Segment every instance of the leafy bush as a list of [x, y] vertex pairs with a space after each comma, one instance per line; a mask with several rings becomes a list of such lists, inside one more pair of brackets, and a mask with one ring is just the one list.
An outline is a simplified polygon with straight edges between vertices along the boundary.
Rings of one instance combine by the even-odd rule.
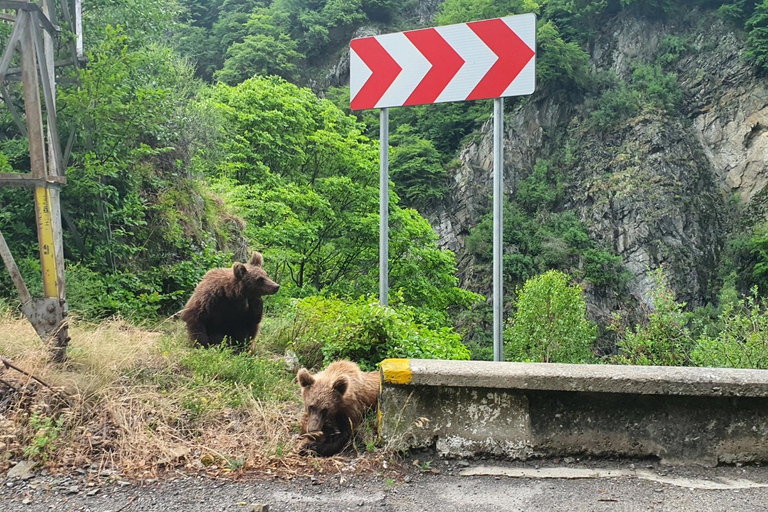
[[624, 82], [618, 81], [615, 85], [602, 94], [597, 101], [595, 109], [590, 114], [589, 125], [600, 131], [607, 131], [624, 120], [635, 116], [640, 112], [641, 102], [640, 94], [636, 91], [629, 88]]
[[752, 271], [752, 275], [753, 283], [762, 290], [768, 289], [768, 222], [757, 227], [747, 243], [747, 246], [754, 264]]
[[586, 363], [595, 361], [592, 346], [596, 338], [596, 326], [586, 318], [586, 305], [581, 289], [575, 285], [570, 285], [568, 276], [558, 271], [553, 270], [529, 279], [518, 294], [516, 311], [510, 321], [511, 325], [504, 331], [505, 359], [516, 361], [574, 363]]
[[28, 445], [23, 448], [24, 456], [30, 459], [39, 459], [46, 462], [52, 453], [54, 443], [59, 437], [62, 431], [62, 426], [65, 418], [62, 415], [55, 419], [35, 411], [29, 419], [29, 425], [34, 430], [34, 434]]
[[415, 135], [412, 128], [407, 125], [402, 125], [391, 138], [392, 151], [390, 165], [392, 178], [395, 183], [395, 189], [403, 199], [403, 205], [418, 208], [426, 206], [431, 202], [443, 199], [448, 191], [446, 170], [442, 164], [441, 157], [431, 141]]
[[688, 326], [692, 314], [685, 311], [686, 304], [676, 302], [675, 294], [669, 284], [661, 266], [652, 273], [654, 284], [651, 294], [654, 309], [648, 316], [647, 322], [632, 329], [628, 328], [620, 336], [618, 343], [619, 354], [614, 361], [623, 364], [673, 366], [690, 365], [690, 353], [695, 343]]
[[608, 131], [615, 127], [625, 120], [636, 116], [642, 111], [656, 111], [667, 112], [675, 110], [682, 99], [682, 91], [675, 74], [664, 72], [659, 64], [636, 66], [629, 83], [624, 82], [611, 72], [601, 78], [608, 86], [596, 103], [595, 108], [590, 115], [589, 125], [599, 131]]
[[719, 331], [715, 334], [706, 333], [698, 338], [696, 345], [691, 354], [691, 359], [696, 365], [718, 367], [768, 369], [768, 299], [759, 297], [758, 288], [754, 287], [746, 298], [724, 304], [717, 320]]
[[590, 86], [592, 79], [588, 53], [576, 42], [568, 42], [561, 37], [558, 27], [552, 21], [543, 21], [538, 24], [537, 31], [537, 48], [536, 67], [537, 78], [542, 85], [553, 88], [567, 91], [573, 88], [584, 89]]
[[591, 248], [584, 251], [584, 279], [598, 286], [612, 286], [618, 288], [623, 286], [628, 282], [632, 275], [630, 271], [624, 266], [621, 256], [602, 249], [595, 248]]
[[411, 358], [469, 359], [469, 350], [461, 343], [461, 337], [449, 327], [431, 328], [417, 323], [415, 309], [401, 305], [396, 308], [382, 306], [370, 298], [362, 298], [351, 304], [338, 299], [315, 296], [296, 301], [292, 322], [284, 326], [274, 335], [290, 340], [286, 344], [295, 351], [303, 365], [310, 368], [318, 368], [338, 359], [349, 359], [358, 363], [363, 369], [373, 370], [382, 359], [395, 357]]

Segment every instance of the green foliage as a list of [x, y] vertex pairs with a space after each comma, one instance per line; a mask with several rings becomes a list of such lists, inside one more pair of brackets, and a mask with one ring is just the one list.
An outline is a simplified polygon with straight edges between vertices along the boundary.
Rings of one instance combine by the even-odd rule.
[[195, 348], [183, 353], [180, 360], [182, 368], [191, 372], [190, 383], [186, 386], [192, 389], [196, 387], [219, 389], [224, 393], [224, 397], [229, 405], [238, 406], [243, 396], [240, 390], [245, 389], [248, 396], [258, 400], [290, 400], [295, 398], [290, 386], [291, 376], [287, 373], [281, 363], [251, 356], [244, 353], [234, 353], [230, 347], [219, 346], [210, 348]]
[[570, 40], [574, 39], [583, 43], [593, 40], [600, 26], [602, 15], [608, 10], [609, 0], [548, 0], [543, 6], [543, 17], [552, 22], [562, 29], [564, 36]]
[[334, 298], [315, 296], [300, 300], [295, 303], [295, 311], [292, 315], [293, 321], [277, 335], [291, 340], [287, 345], [296, 352], [301, 363], [310, 368], [319, 368], [335, 360], [345, 358], [357, 362], [364, 369], [373, 371], [381, 360], [392, 357], [410, 358], [469, 359], [469, 350], [462, 344], [460, 335], [445, 327], [434, 329], [418, 323], [416, 309], [401, 304], [396, 307], [384, 307], [370, 298], [363, 298], [351, 303]]
[[[248, 221], [246, 235], [264, 249], [265, 260], [276, 266], [271, 275], [282, 284], [285, 296], [309, 296], [321, 290], [344, 297], [357, 297], [375, 290], [378, 282], [378, 148], [361, 133], [361, 126], [354, 118], [343, 113], [328, 100], [320, 100], [310, 92], [276, 78], [256, 77], [234, 87], [220, 84], [201, 98], [201, 108], [219, 113], [225, 134], [220, 140], [221, 157], [205, 163], [208, 174], [217, 178], [216, 190]], [[406, 302], [432, 312], [433, 321], [445, 320], [447, 307], [463, 304], [473, 295], [457, 289], [454, 254], [437, 249], [436, 236], [427, 222], [414, 211], [401, 209], [394, 194], [391, 199], [390, 286], [395, 291], [402, 288]]]
[[[415, 136], [431, 141], [443, 159], [454, 155], [468, 136], [477, 130], [492, 115], [492, 102], [484, 99], [479, 101], [453, 102], [393, 109], [390, 113], [390, 121], [391, 127], [395, 133], [404, 125], [412, 127]], [[367, 124], [370, 137], [378, 137], [378, 116], [374, 116], [368, 111], [364, 111], [360, 116], [361, 120]], [[349, 97], [347, 93], [347, 106]]]
[[746, 298], [724, 302], [717, 319], [718, 332], [714, 334], [706, 333], [697, 339], [697, 343], [691, 354], [691, 359], [696, 365], [703, 366], [741, 368], [768, 369], [768, 299], [758, 296], [758, 288], [754, 287]]
[[591, 113], [588, 125], [592, 128], [604, 132], [610, 131], [628, 119], [636, 116], [642, 112], [674, 112], [682, 99], [682, 91], [675, 75], [671, 73], [665, 73], [659, 64], [636, 66], [629, 83], [623, 82], [613, 74], [605, 77], [605, 81], [611, 85], [600, 97], [597, 101], [594, 109]]
[[654, 286], [651, 292], [653, 308], [645, 324], [638, 325], [633, 329], [627, 328], [625, 332], [619, 334], [620, 338], [618, 342], [619, 353], [615, 361], [622, 364], [673, 366], [683, 366], [691, 364], [690, 353], [694, 346], [694, 340], [688, 327], [692, 314], [685, 311], [686, 303], [677, 303], [674, 292], [669, 285], [661, 266], [652, 273]]
[[622, 81], [617, 81], [616, 84], [604, 92], [597, 101], [595, 109], [590, 114], [589, 125], [599, 131], [605, 132], [627, 119], [635, 116], [639, 113], [641, 106], [641, 96], [639, 92], [628, 87], [626, 83]]
[[[532, 174], [519, 182], [516, 198], [516, 202], [528, 213], [535, 213], [540, 210], [551, 210], [562, 196], [562, 182], [555, 173], [554, 169], [550, 170], [550, 161], [543, 159], [539, 159], [535, 162]], [[555, 186], [551, 186], [554, 181]]]
[[745, 22], [745, 28], [747, 31], [747, 36], [745, 56], [753, 61], [756, 66], [764, 72], [768, 71], [768, 0], [763, 0], [760, 2], [756, 3], [753, 15]]
[[33, 437], [28, 445], [23, 448], [24, 456], [30, 459], [36, 459], [44, 461], [48, 460], [53, 450], [54, 443], [59, 437], [61, 433], [64, 420], [63, 415], [55, 419], [35, 411], [29, 419], [29, 425], [34, 431]]
[[442, 163], [440, 155], [430, 140], [419, 137], [413, 133], [413, 129], [407, 125], [403, 125], [392, 135], [390, 142], [392, 146], [390, 162], [391, 175], [395, 185], [395, 189], [403, 199], [403, 205], [416, 208], [423, 207], [434, 201], [442, 200], [447, 193], [447, 173]]
[[640, 93], [644, 107], [667, 112], [671, 112], [676, 110], [682, 98], [682, 92], [676, 75], [671, 73], [665, 73], [657, 63], [653, 65], [639, 65], [634, 69], [631, 81], [632, 88]]
[[759, 0], [733, 0], [724, 2], [718, 9], [718, 12], [726, 18], [739, 23], [743, 23], [748, 19], [755, 8], [755, 6]]
[[120, 27], [130, 39], [139, 45], [162, 41], [168, 33], [169, 29], [173, 27], [182, 8], [177, 0], [165, 0], [161, 1], [153, 0], [91, 0], [83, 10], [84, 38], [84, 46], [88, 49], [96, 47], [102, 44], [105, 34], [102, 29], [107, 26]]
[[761, 289], [768, 289], [768, 222], [757, 226], [746, 245], [751, 257], [754, 266], [752, 268], [752, 283]]
[[275, 26], [273, 17], [268, 13], [267, 9], [263, 9], [258, 12], [253, 13], [245, 26], [246, 34], [241, 42], [233, 42], [227, 50], [223, 68], [213, 75], [219, 80], [232, 85], [236, 84], [256, 75], [276, 75], [288, 79], [294, 78], [298, 72], [298, 63], [305, 57], [298, 50], [298, 43], [282, 32]]
[[659, 49], [659, 55], [655, 61], [662, 66], [668, 66], [676, 62], [680, 57], [691, 49], [691, 44], [688, 36], [678, 36], [666, 36], [662, 41], [662, 43]]
[[637, 12], [648, 17], [659, 18], [663, 17], [673, 12], [676, 7], [676, 3], [672, 0], [620, 0], [620, 5], [624, 8], [635, 10]]
[[501, 1], [487, 0], [445, 0], [440, 6], [435, 16], [435, 24], [444, 25], [468, 22], [531, 12], [538, 12], [541, 4], [534, 0], [505, 0]]
[[627, 283], [632, 277], [631, 273], [623, 264], [621, 256], [598, 248], [591, 248], [584, 251], [584, 279], [592, 283], [597, 286], [608, 286], [619, 289]]
[[586, 318], [586, 306], [581, 289], [577, 286], [569, 284], [568, 276], [556, 270], [552, 270], [529, 279], [518, 294], [515, 313], [510, 320], [510, 326], [504, 331], [505, 359], [514, 361], [573, 363], [586, 363], [595, 361], [592, 349], [596, 336], [596, 326]]
[[591, 72], [589, 62], [589, 55], [576, 42], [567, 42], [561, 37], [559, 29], [553, 22], [541, 20], [537, 28], [537, 48], [536, 67], [537, 79], [541, 85], [555, 90], [586, 89], [591, 83]]
[[[551, 269], [573, 272], [583, 267], [583, 277], [597, 286], [613, 286], [620, 288], [625, 284], [628, 275], [621, 265], [621, 258], [598, 246], [590, 238], [583, 223], [571, 211], [561, 212], [555, 211], [563, 196], [563, 179], [557, 167], [548, 160], [538, 159], [531, 174], [519, 181], [517, 192], [511, 201], [504, 201], [503, 234], [505, 251], [503, 257], [503, 271], [506, 289], [513, 289], [534, 276]], [[470, 233], [466, 240], [468, 250], [488, 262], [492, 261], [493, 216], [489, 212]]]

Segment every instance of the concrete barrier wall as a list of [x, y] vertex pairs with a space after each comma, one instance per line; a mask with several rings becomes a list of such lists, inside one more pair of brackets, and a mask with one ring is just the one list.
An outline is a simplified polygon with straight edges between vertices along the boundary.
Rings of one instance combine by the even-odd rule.
[[598, 456], [657, 457], [666, 463], [712, 465], [721, 462], [768, 462], [768, 371], [698, 368], [621, 366], [388, 359], [381, 363], [382, 391], [380, 406], [381, 434], [388, 448], [404, 450], [434, 446], [442, 455], [454, 456], [495, 455], [518, 459], [546, 456]]

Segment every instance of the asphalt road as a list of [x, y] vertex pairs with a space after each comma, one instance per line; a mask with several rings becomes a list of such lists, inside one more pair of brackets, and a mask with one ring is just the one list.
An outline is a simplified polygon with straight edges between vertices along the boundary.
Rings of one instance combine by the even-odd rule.
[[[0, 511], [79, 511], [118, 512], [141, 511], [180, 512], [236, 511], [240, 512], [327, 511], [394, 511], [403, 512], [528, 511], [543, 512], [566, 511], [651, 511], [700, 512], [707, 511], [768, 512], [768, 467], [670, 468], [649, 462], [560, 460], [513, 463], [481, 460], [461, 461], [426, 460], [423, 455], [419, 467], [409, 463], [397, 474], [355, 474], [352, 464], [333, 474], [294, 478], [290, 481], [245, 475], [237, 479], [175, 473], [157, 480], [133, 481], [112, 478], [110, 483], [89, 480], [80, 474], [62, 476], [38, 475], [26, 480], [3, 481], [0, 491]], [[484, 473], [480, 476], [465, 476], [470, 473]]]

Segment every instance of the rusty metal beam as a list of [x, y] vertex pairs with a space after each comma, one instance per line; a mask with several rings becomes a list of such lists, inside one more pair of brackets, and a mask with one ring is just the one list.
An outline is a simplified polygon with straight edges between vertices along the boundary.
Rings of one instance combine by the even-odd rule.
[[23, 34], [29, 22], [30, 15], [24, 11], [18, 14], [18, 19], [14, 26], [8, 44], [6, 47], [2, 60], [0, 63], [0, 81], [5, 80], [5, 76], [9, 67], [17, 46], [20, 42]]
[[60, 32], [60, 28], [44, 15], [39, 5], [31, 2], [19, 1], [0, 0], [0, 9], [14, 9], [18, 11], [24, 11], [38, 15], [39, 19], [46, 31], [47, 31], [53, 35]]
[[46, 176], [42, 178], [34, 178], [31, 174], [17, 173], [0, 173], [0, 186], [23, 187], [45, 187], [49, 188], [54, 187], [60, 187], [66, 184], [66, 177], [62, 176]]
[[7, 244], [1, 232], [0, 233], [0, 256], [9, 272], [12, 280], [17, 289], [22, 305], [30, 302], [32, 298], [14, 260]]

